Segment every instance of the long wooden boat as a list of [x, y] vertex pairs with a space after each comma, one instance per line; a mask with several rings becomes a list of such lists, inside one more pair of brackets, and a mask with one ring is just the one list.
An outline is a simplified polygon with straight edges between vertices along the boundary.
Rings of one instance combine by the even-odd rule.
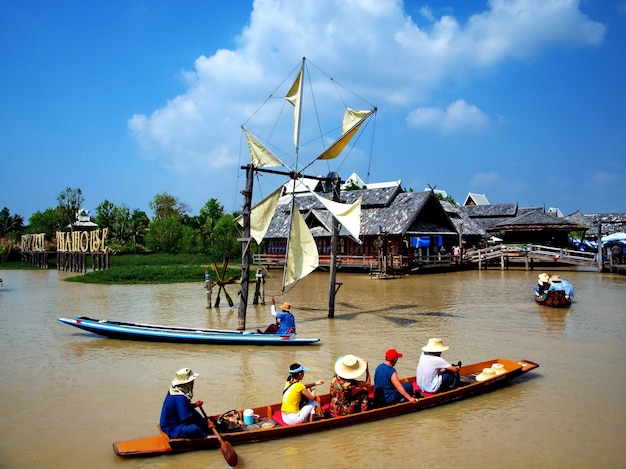
[[572, 302], [571, 297], [566, 295], [565, 291], [559, 290], [549, 290], [540, 295], [536, 290], [535, 293], [535, 302], [542, 305], [551, 307], [560, 308], [569, 307]]
[[57, 318], [60, 322], [106, 337], [118, 339], [144, 341], [204, 344], [234, 344], [257, 345], [278, 345], [282, 346], [297, 345], [309, 345], [318, 343], [320, 338], [299, 338], [294, 334], [283, 335], [231, 330], [209, 329], [177, 327], [115, 321], [79, 316], [73, 319]]
[[[462, 386], [453, 390], [436, 394], [423, 395], [419, 397], [416, 404], [406, 402], [343, 416], [332, 416], [327, 411], [330, 395], [326, 394], [317, 397], [325, 412], [324, 417], [310, 422], [289, 426], [282, 425], [280, 415], [280, 403], [253, 408], [253, 412], [258, 416], [257, 422], [237, 431], [220, 432], [221, 438], [232, 445], [258, 442], [321, 431], [406, 414], [431, 407], [448, 403], [490, 391], [501, 387], [513, 379], [538, 367], [538, 364], [528, 360], [514, 361], [498, 358], [461, 367], [461, 376]], [[171, 439], [160, 430], [157, 435], [114, 443], [113, 448], [116, 454], [127, 457], [141, 457], [177, 453], [205, 449], [220, 448], [220, 442], [214, 434], [198, 439]], [[495, 363], [502, 364], [505, 371], [486, 381], [477, 381], [476, 377], [485, 368], [490, 368]], [[416, 389], [415, 376], [400, 380], [412, 382]], [[220, 415], [209, 416], [212, 421], [216, 422]], [[239, 415], [243, 418], [243, 410], [238, 410]], [[370, 394], [374, 391], [370, 386]]]

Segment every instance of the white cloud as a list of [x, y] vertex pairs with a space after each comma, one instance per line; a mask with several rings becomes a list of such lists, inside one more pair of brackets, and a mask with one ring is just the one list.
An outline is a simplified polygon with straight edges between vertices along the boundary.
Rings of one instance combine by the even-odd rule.
[[495, 172], [480, 172], [473, 175], [471, 179], [471, 184], [470, 182], [471, 187], [481, 187], [486, 185], [490, 185], [500, 181], [501, 178], [499, 174]]
[[237, 38], [237, 49], [209, 51], [195, 61], [194, 69], [181, 74], [188, 87], [184, 94], [170, 99], [166, 105], [148, 115], [138, 114], [128, 120], [129, 129], [147, 156], [162, 161], [164, 166], [183, 173], [213, 174], [221, 168], [232, 168], [237, 164], [240, 145], [239, 126], [254, 113], [263, 98], [280, 83], [290, 68], [305, 56], [338, 79], [340, 83], [350, 83], [350, 89], [387, 112], [414, 110], [405, 121], [415, 128], [437, 128], [443, 132], [480, 130], [489, 124], [490, 118], [479, 109], [482, 103], [469, 104], [461, 98], [444, 109], [424, 106], [432, 94], [460, 78], [466, 79], [511, 59], [540, 54], [552, 46], [598, 44], [604, 37], [605, 27], [587, 18], [580, 10], [578, 0], [491, 0], [486, 10], [471, 16], [464, 24], [450, 15], [438, 17], [427, 7], [420, 8], [416, 19], [407, 15], [400, 0], [256, 0], [249, 20]]
[[472, 132], [479, 131], [487, 127], [489, 123], [489, 117], [475, 106], [467, 104], [464, 100], [457, 100], [444, 109], [431, 107], [422, 107], [415, 110], [410, 113], [407, 118], [407, 122], [411, 128], [430, 130], [438, 130], [444, 133], [461, 132]]

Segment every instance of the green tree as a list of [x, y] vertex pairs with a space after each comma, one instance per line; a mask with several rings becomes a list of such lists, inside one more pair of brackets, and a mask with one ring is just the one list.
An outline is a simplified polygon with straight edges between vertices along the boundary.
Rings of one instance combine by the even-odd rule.
[[212, 239], [212, 235], [216, 226], [224, 214], [223, 211], [223, 207], [215, 198], [211, 198], [201, 209], [198, 217], [198, 224], [199, 236], [202, 249], [202, 252], [210, 253], [212, 249], [211, 245]]
[[237, 240], [239, 233], [233, 215], [229, 214], [224, 214], [216, 224], [210, 238], [210, 244], [211, 248], [209, 253], [213, 259], [220, 259], [225, 257], [234, 258], [241, 256], [241, 245]]
[[169, 253], [181, 253], [183, 234], [183, 225], [178, 218], [171, 216], [165, 218], [153, 220], [150, 224], [146, 237], [146, 247], [149, 249]]
[[61, 192], [57, 198], [58, 206], [62, 211], [65, 220], [67, 225], [71, 225], [73, 230], [73, 225], [76, 220], [77, 214], [84, 202], [81, 189], [73, 189], [68, 187], [62, 192]]
[[116, 205], [106, 199], [96, 207], [96, 213], [95, 222], [100, 228], [104, 227], [111, 228], [115, 219], [115, 215]]
[[182, 219], [184, 215], [188, 213], [190, 209], [186, 204], [180, 201], [175, 197], [165, 193], [155, 195], [155, 199], [148, 204], [154, 215], [154, 219], [165, 219], [169, 217], [174, 217], [180, 220]]
[[51, 237], [55, 236], [57, 231], [65, 231], [67, 228], [65, 221], [65, 215], [60, 207], [48, 208], [44, 212], [38, 211], [31, 215], [28, 222], [27, 232], [32, 234], [39, 233], [45, 233]]
[[19, 234], [23, 233], [24, 229], [24, 220], [22, 216], [16, 214], [12, 216], [9, 209], [5, 206], [0, 212], [0, 236], [5, 236], [11, 233]]
[[128, 227], [128, 231], [131, 241], [136, 245], [144, 245], [146, 236], [149, 227], [150, 221], [147, 215], [144, 211], [138, 209], [134, 209], [131, 215]]

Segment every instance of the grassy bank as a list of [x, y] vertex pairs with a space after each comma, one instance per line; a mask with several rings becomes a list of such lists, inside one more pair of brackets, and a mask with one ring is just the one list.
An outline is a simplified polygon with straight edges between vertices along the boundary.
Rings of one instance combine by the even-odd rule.
[[[211, 266], [211, 260], [204, 256], [198, 255], [145, 254], [141, 255], [130, 255], [110, 256], [110, 269], [90, 272], [83, 275], [79, 275], [68, 278], [66, 281], [97, 284], [153, 284], [199, 282], [205, 282], [205, 270], [209, 269], [212, 281], [217, 281], [217, 275]], [[224, 276], [225, 280], [231, 277], [239, 279], [241, 275], [240, 260], [238, 259], [231, 262]], [[0, 264], [0, 269], [37, 269], [29, 265], [17, 262]], [[223, 262], [219, 261], [217, 265], [221, 276]], [[56, 268], [56, 259], [50, 263], [50, 268]]]

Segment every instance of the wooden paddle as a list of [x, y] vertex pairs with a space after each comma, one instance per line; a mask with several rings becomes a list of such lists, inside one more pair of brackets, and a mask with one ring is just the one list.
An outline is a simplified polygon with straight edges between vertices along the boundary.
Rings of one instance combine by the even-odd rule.
[[[220, 447], [222, 454], [229, 466], [234, 467], [238, 464], [238, 458], [237, 454], [230, 443], [224, 441], [214, 426], [211, 428], [220, 443]], [[198, 408], [204, 418], [208, 420], [208, 416], [200, 405]]]

